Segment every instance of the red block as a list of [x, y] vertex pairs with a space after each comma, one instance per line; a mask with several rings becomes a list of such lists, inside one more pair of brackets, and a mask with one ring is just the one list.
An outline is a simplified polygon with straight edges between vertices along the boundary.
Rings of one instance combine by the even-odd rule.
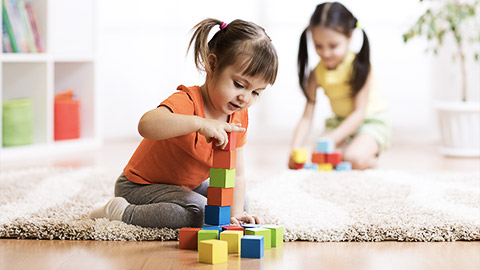
[[54, 140], [59, 140], [76, 139], [80, 137], [80, 114], [79, 110], [80, 104], [79, 100], [58, 99], [54, 101]]
[[231, 169], [236, 168], [236, 150], [222, 151], [224, 150], [214, 150], [213, 153], [213, 164], [212, 168]]
[[179, 248], [182, 249], [192, 249], [197, 250], [198, 242], [198, 231], [202, 229], [200, 228], [192, 228], [184, 227], [179, 230]]
[[222, 226], [223, 230], [231, 230], [242, 231], [244, 234], [244, 227], [240, 226]]
[[228, 140], [228, 142], [225, 148], [223, 149], [217, 146], [216, 147], [217, 140], [214, 139], [213, 142], [213, 149], [216, 150], [235, 150], [236, 148], [236, 132], [227, 132]]
[[326, 155], [324, 153], [314, 152], [312, 155], [312, 163], [321, 164], [326, 163]]
[[207, 205], [224, 206], [231, 206], [233, 203], [233, 194], [234, 188], [226, 188], [212, 187], [208, 187], [207, 192]]
[[292, 169], [297, 170], [302, 169], [304, 166], [304, 164], [296, 163], [294, 163], [294, 168]]
[[333, 152], [335, 153], [327, 154], [326, 155], [326, 163], [329, 163], [333, 165], [333, 166], [337, 166], [341, 161], [342, 163], [342, 153], [340, 152]]

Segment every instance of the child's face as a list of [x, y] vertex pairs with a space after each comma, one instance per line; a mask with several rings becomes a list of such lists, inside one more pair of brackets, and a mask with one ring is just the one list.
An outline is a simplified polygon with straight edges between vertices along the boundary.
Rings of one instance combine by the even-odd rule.
[[311, 28], [312, 38], [315, 45], [316, 53], [320, 56], [322, 61], [328, 69], [335, 69], [343, 60], [347, 52], [351, 38], [351, 36], [347, 36], [342, 33], [335, 31], [331, 29], [319, 26]]
[[225, 115], [229, 115], [237, 111], [244, 110], [250, 107], [262, 92], [264, 91], [268, 84], [260, 77], [254, 77], [242, 75], [242, 72], [233, 65], [230, 65], [223, 70], [220, 74], [215, 74], [215, 76], [208, 86], [209, 97], [212, 107], [218, 112]]

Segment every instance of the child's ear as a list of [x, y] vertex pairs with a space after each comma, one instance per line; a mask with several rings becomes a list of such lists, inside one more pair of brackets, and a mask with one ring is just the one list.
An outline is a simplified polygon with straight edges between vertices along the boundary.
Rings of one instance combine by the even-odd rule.
[[210, 69], [210, 70], [212, 73], [215, 69], [217, 61], [217, 58], [215, 54], [212, 53], [208, 55], [208, 61]]

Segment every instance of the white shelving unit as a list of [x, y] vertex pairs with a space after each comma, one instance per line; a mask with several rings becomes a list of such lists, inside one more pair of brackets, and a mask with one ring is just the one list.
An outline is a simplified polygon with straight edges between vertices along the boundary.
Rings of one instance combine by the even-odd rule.
[[[32, 100], [34, 128], [33, 145], [7, 147], [1, 146], [0, 151], [0, 161], [4, 161], [58, 153], [66, 153], [80, 149], [99, 146], [101, 142], [98, 103], [99, 96], [96, 81], [95, 42], [96, 35], [95, 26], [95, 0], [28, 0], [33, 6], [36, 13], [40, 32], [45, 52], [39, 53], [0, 53], [0, 102], [18, 98], [28, 98]], [[54, 97], [57, 92], [61, 92], [73, 88], [80, 101], [81, 134], [79, 139], [60, 141], [54, 141]]]

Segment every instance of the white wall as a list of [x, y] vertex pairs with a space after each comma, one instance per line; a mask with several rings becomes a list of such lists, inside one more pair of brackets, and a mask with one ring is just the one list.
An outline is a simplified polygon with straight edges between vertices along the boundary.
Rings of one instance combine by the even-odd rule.
[[[270, 136], [288, 141], [303, 110], [304, 99], [298, 86], [296, 72], [296, 59], [299, 35], [307, 24], [310, 16], [319, 1], [254, 0], [236, 1], [206, 1], [180, 0], [172, 2], [148, 0], [131, 1], [121, 0], [100, 0], [99, 5], [99, 34], [98, 43], [99, 83], [102, 93], [103, 133], [106, 139], [138, 136], [136, 129], [138, 121], [143, 113], [155, 107], [181, 84], [190, 85], [203, 84], [203, 76], [194, 68], [192, 56], [185, 57], [190, 35], [189, 30], [203, 18], [212, 17], [228, 22], [236, 18], [254, 21], [266, 29], [278, 51], [280, 65], [277, 81], [250, 110], [251, 126], [249, 138], [263, 138]], [[436, 59], [424, 53], [426, 43], [422, 40], [414, 40], [407, 45], [403, 44], [402, 35], [414, 21], [421, 10], [417, 0], [403, 0], [388, 1], [374, 0], [354, 1], [341, 2], [356, 15], [370, 39], [372, 60], [384, 98], [389, 105], [396, 140], [424, 141], [438, 138], [432, 104], [434, 98], [452, 98], [455, 80], [458, 76], [444, 58]], [[320, 101], [316, 113], [316, 128], [314, 136], [321, 132], [323, 124], [322, 120], [330, 114], [328, 103], [324, 96]], [[471, 95], [478, 100], [480, 89], [479, 77], [480, 71], [478, 63], [470, 63], [471, 77], [470, 81]]]

